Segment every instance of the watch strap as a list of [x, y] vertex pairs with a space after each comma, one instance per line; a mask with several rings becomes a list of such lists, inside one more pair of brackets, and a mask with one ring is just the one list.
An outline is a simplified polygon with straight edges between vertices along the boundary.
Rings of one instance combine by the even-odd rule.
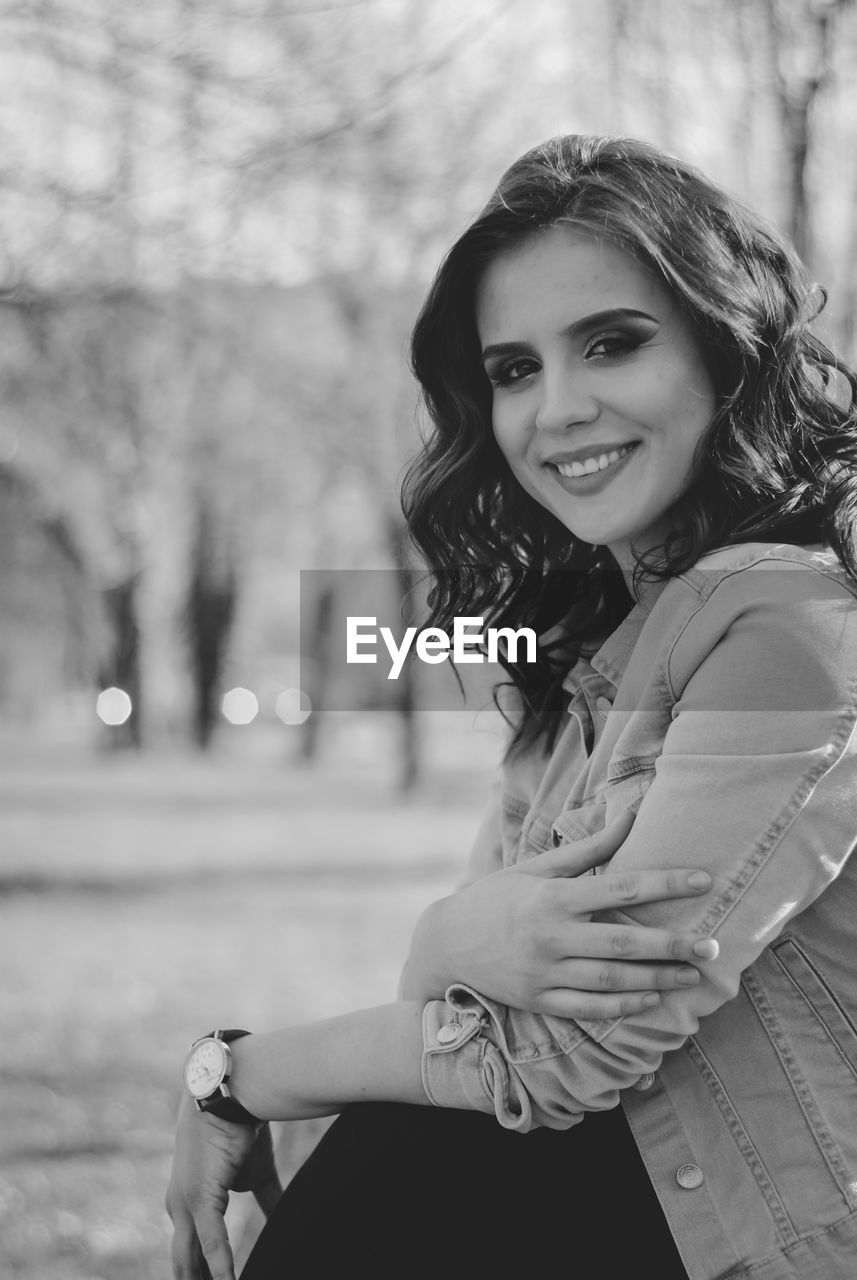
[[241, 1029], [225, 1029], [227, 1030], [218, 1029], [210, 1033], [211, 1038], [219, 1039], [226, 1044], [230, 1044], [236, 1040], [251, 1034], [249, 1031]]
[[260, 1126], [266, 1123], [252, 1114], [233, 1097], [224, 1097], [220, 1094], [197, 1101], [197, 1107], [201, 1111], [210, 1113], [220, 1118], [236, 1123]]

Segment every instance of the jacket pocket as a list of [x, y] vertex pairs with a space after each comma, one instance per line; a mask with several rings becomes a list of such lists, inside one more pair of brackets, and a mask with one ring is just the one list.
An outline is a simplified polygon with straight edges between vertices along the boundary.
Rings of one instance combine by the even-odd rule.
[[606, 824], [606, 803], [603, 795], [598, 798], [575, 805], [562, 811], [552, 825], [552, 842], [555, 846], [584, 839], [601, 831]]
[[654, 762], [635, 759], [612, 766], [606, 784], [591, 798], [563, 810], [553, 824], [554, 844], [583, 839], [600, 831], [615, 820], [627, 809], [636, 812], [655, 775]]
[[[853, 1122], [857, 1109], [857, 1031], [841, 1003], [804, 948], [790, 933], [769, 947], [742, 977], [742, 985], [752, 1002], [781, 1064], [805, 1127], [821, 1155], [841, 1198], [837, 1212], [857, 1209], [857, 1131]], [[791, 1165], [802, 1171], [799, 1193], [794, 1187], [789, 1198], [793, 1220], [805, 1225], [811, 1162], [801, 1166], [797, 1153], [805, 1152], [804, 1142], [796, 1133], [788, 1144]], [[826, 1198], [816, 1206], [816, 1224], [830, 1220], [831, 1202]], [[814, 1195], [821, 1195], [825, 1185], [824, 1173], [816, 1167], [811, 1177]], [[783, 1131], [790, 1113], [790, 1102], [787, 1094], [782, 1099], [782, 1115], [777, 1123]], [[792, 1123], [798, 1124], [798, 1113], [793, 1114]]]
[[629, 809], [636, 813], [645, 795], [655, 778], [655, 757], [635, 758], [611, 765], [604, 793], [605, 807], [605, 819], [607, 823], [614, 821], [624, 811]]
[[772, 945], [771, 952], [794, 988], [796, 995], [803, 997], [817, 1022], [819, 1031], [837, 1051], [843, 1063], [857, 1081], [857, 1029], [828, 984], [799, 943], [789, 935]]
[[647, 777], [650, 782], [654, 775], [658, 754], [627, 756], [611, 760], [607, 772], [607, 786], [623, 784], [628, 779], [640, 781]]

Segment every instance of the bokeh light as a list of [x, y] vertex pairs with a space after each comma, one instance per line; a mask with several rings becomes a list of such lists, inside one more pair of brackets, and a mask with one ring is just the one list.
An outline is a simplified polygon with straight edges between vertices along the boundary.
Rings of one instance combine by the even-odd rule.
[[118, 726], [124, 724], [132, 713], [133, 705], [130, 696], [123, 690], [114, 686], [101, 691], [96, 702], [96, 713], [103, 723], [110, 726]]
[[300, 689], [294, 688], [289, 688], [282, 691], [276, 699], [275, 708], [276, 714], [283, 723], [289, 725], [298, 725], [303, 723], [308, 717], [312, 710], [311, 701], [308, 695]]
[[225, 693], [222, 700], [222, 713], [226, 720], [233, 725], [246, 725], [251, 723], [257, 716], [259, 709], [258, 701], [255, 694], [251, 690], [238, 686]]

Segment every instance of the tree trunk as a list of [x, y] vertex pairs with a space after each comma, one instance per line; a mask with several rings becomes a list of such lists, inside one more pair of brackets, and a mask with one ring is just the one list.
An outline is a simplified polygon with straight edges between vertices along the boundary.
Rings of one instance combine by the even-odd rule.
[[326, 582], [320, 589], [316, 598], [310, 627], [308, 635], [304, 638], [302, 629], [302, 658], [312, 655], [311, 662], [301, 664], [301, 677], [302, 685], [310, 700], [311, 712], [301, 725], [300, 746], [300, 757], [307, 764], [317, 761], [319, 745], [319, 733], [324, 707], [324, 693], [331, 675], [332, 645], [331, 631], [334, 608], [334, 588], [331, 582]]
[[104, 591], [103, 600], [111, 638], [111, 653], [100, 669], [100, 680], [102, 687], [118, 687], [128, 695], [132, 705], [131, 714], [124, 724], [110, 727], [108, 742], [111, 747], [140, 747], [143, 741], [140, 663], [140, 632], [137, 609], [138, 576], [132, 575]]
[[[401, 746], [399, 788], [402, 793], [409, 793], [415, 789], [419, 781], [420, 761], [419, 727], [416, 712], [416, 668], [413, 660], [408, 660], [404, 665], [396, 685], [396, 709], [400, 718]], [[385, 531], [390, 552], [396, 566], [398, 593], [402, 601], [401, 614], [404, 626], [412, 625], [416, 619], [413, 601], [413, 573], [407, 563], [406, 532], [401, 520], [391, 513], [385, 521]]]
[[830, 81], [835, 18], [850, 5], [850, 0], [830, 0], [806, 11], [801, 10], [796, 26], [790, 29], [781, 4], [776, 0], [768, 0], [765, 7], [767, 48], [776, 92], [776, 98], [786, 152], [788, 175], [788, 202], [787, 219], [790, 237], [803, 261], [811, 262], [813, 255], [812, 222], [807, 183], [807, 171], [813, 143], [813, 115], [820, 95]]
[[194, 740], [200, 749], [208, 749], [217, 721], [221, 679], [234, 620], [237, 600], [237, 576], [231, 554], [223, 546], [225, 533], [217, 529], [209, 506], [202, 501], [198, 513], [196, 534], [193, 544], [187, 611], [193, 694], [192, 728]]

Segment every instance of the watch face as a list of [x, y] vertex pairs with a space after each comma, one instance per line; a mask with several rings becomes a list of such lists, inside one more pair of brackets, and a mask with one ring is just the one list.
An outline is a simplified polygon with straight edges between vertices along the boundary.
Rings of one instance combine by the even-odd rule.
[[227, 1065], [227, 1057], [224, 1045], [218, 1040], [208, 1038], [203, 1040], [192, 1049], [185, 1063], [184, 1074], [185, 1083], [192, 1096], [197, 1099], [205, 1098], [213, 1092], [222, 1081]]

